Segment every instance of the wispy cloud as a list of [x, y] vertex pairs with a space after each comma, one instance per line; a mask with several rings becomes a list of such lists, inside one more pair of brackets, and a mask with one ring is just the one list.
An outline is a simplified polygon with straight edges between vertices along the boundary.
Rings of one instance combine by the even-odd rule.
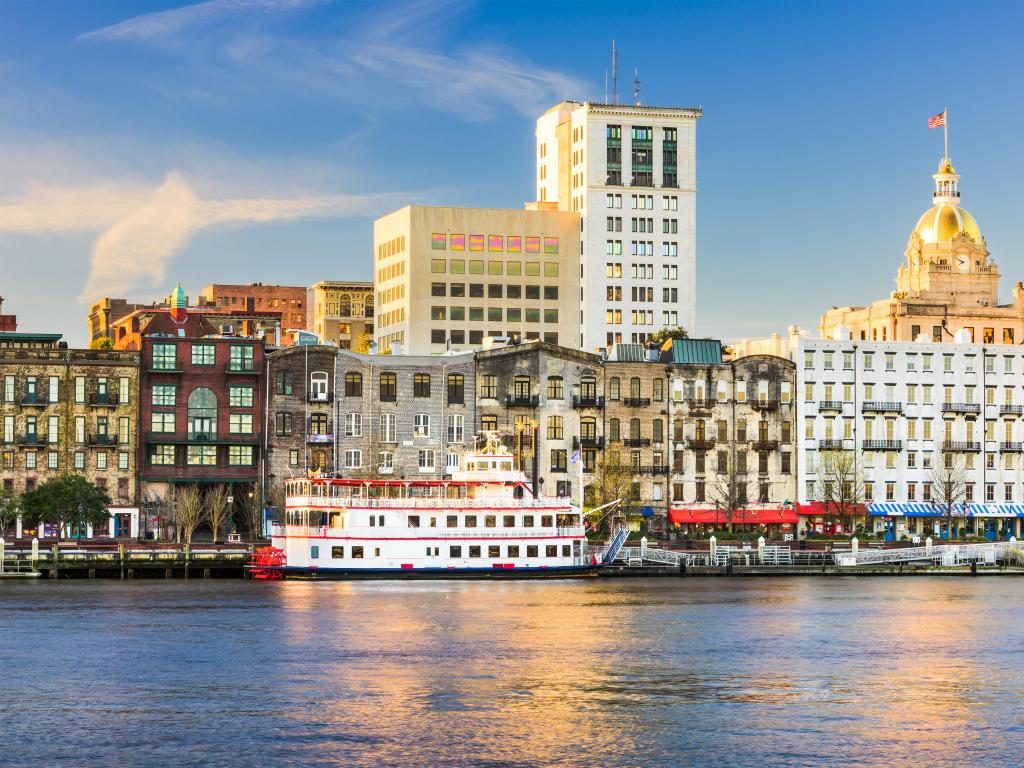
[[282, 222], [313, 219], [371, 216], [401, 205], [410, 198], [409, 193], [383, 193], [367, 195], [301, 195], [287, 198], [247, 197], [208, 199], [198, 196], [182, 172], [171, 172], [155, 188], [130, 185], [97, 185], [69, 188], [51, 187], [35, 189], [21, 199], [0, 200], [0, 232], [31, 234], [89, 231], [100, 232], [91, 251], [89, 275], [78, 300], [86, 303], [104, 295], [124, 295], [136, 289], [159, 285], [175, 256], [195, 234], [209, 227]]
[[321, 4], [327, 0], [206, 0], [201, 2], [169, 10], [140, 15], [81, 35], [81, 39], [106, 40], [125, 40], [140, 41], [165, 39], [204, 25], [241, 18], [254, 14], [295, 11]]

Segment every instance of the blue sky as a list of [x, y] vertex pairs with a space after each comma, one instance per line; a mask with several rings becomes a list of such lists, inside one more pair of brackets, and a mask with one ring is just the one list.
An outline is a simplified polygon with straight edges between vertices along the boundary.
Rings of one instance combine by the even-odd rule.
[[371, 278], [371, 219], [407, 202], [517, 207], [533, 196], [533, 122], [538, 112], [564, 98], [600, 100], [613, 36], [620, 51], [620, 93], [626, 96], [636, 66], [645, 103], [704, 107], [698, 131], [698, 334], [730, 338], [767, 334], [794, 322], [813, 329], [822, 309], [887, 296], [913, 223], [928, 206], [943, 136], [926, 128], [927, 116], [949, 107], [952, 157], [961, 175], [962, 203], [976, 216], [1003, 275], [1003, 300], [1024, 272], [1024, 244], [1017, 207], [1024, 115], [1024, 53], [1019, 43], [1024, 5], [1012, 2], [834, 2], [519, 3], [449, 2], [372, 3], [323, 0], [209, 0], [202, 2], [0, 0], [0, 291], [25, 330], [62, 331], [72, 343], [84, 343], [87, 301], [106, 294], [145, 301], [168, 292], [179, 279], [191, 294], [212, 281], [308, 284], [320, 279]]

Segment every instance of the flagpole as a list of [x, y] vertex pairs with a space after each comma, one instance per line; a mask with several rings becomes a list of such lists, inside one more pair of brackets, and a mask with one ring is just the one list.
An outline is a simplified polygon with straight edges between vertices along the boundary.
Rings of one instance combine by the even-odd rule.
[[948, 108], [944, 108], [943, 116], [944, 138], [944, 155], [947, 160], [949, 159], [948, 146]]

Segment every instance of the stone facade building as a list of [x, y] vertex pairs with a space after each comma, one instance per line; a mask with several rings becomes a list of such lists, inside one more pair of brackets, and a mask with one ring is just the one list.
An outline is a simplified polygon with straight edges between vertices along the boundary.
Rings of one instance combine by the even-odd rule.
[[474, 357], [472, 353], [439, 356], [367, 355], [325, 347], [304, 347], [274, 352], [269, 358], [270, 393], [265, 427], [268, 437], [267, 485], [274, 488], [289, 477], [317, 471], [342, 474], [348, 477], [439, 478], [459, 468], [463, 452], [474, 447], [476, 417]]
[[331, 343], [341, 349], [349, 349], [359, 352], [369, 352], [368, 346], [374, 337], [374, 287], [372, 282], [348, 281], [320, 281], [311, 287], [312, 322], [309, 327], [322, 343]]
[[139, 355], [131, 352], [29, 347], [0, 348], [0, 476], [4, 490], [19, 493], [30, 491], [49, 480], [73, 473], [82, 475], [106, 491], [112, 499], [111, 535], [135, 535], [138, 521], [136, 475], [137, 406], [139, 389]]

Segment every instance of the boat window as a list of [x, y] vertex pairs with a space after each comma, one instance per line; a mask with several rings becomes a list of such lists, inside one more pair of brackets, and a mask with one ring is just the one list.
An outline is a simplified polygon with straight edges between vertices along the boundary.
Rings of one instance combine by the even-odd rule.
[[344, 558], [344, 546], [333, 546], [331, 550], [331, 557], [337, 559]]
[[378, 525], [382, 527], [384, 526], [384, 515], [379, 515], [378, 518]]
[[488, 545], [488, 558], [500, 558], [500, 545]]
[[485, 518], [485, 527], [492, 528], [496, 527], [496, 515], [486, 515]]
[[481, 546], [468, 546], [469, 554], [469, 558], [479, 558], [481, 555]]
[[469, 528], [473, 528], [477, 527], [477, 517], [474, 515], [467, 515], [465, 519], [465, 527]]
[[319, 546], [314, 545], [310, 547], [310, 555], [311, 559], [319, 559]]
[[534, 527], [534, 516], [530, 515], [525, 515], [523, 518], [523, 527]]
[[562, 557], [569, 557], [571, 554], [571, 546], [565, 543], [562, 547]]
[[467, 462], [467, 466], [466, 464], [467, 471], [475, 471], [475, 462]]
[[515, 527], [515, 515], [504, 515], [503, 518], [503, 527], [509, 528], [511, 527]]
[[381, 551], [379, 547], [377, 548], [375, 548], [374, 555], [376, 557], [380, 557]]
[[434, 528], [437, 526], [437, 518], [435, 517], [431, 517], [429, 527]]
[[512, 461], [505, 461], [501, 463], [501, 469], [504, 471], [512, 471]]
[[352, 549], [352, 555], [351, 555], [353, 559], [363, 559], [363, 546], [353, 546]]
[[519, 557], [520, 546], [516, 545], [509, 545], [507, 549], [508, 557], [515, 558]]
[[416, 528], [420, 527], [420, 520], [419, 516], [409, 516], [408, 519], [409, 527]]
[[369, 518], [369, 526], [374, 528], [375, 524], [376, 518], [374, 515], [370, 515]]
[[450, 528], [454, 528], [458, 526], [457, 520], [457, 516], [453, 515], [448, 515], [446, 518], [446, 527]]
[[527, 557], [532, 557], [534, 558], [538, 556], [538, 545], [527, 545]]
[[553, 527], [553, 517], [550, 515], [542, 515], [541, 518], [541, 527]]
[[546, 557], [557, 557], [557, 545], [546, 545]]
[[450, 557], [455, 558], [461, 558], [462, 554], [462, 550], [461, 546], [450, 546]]

